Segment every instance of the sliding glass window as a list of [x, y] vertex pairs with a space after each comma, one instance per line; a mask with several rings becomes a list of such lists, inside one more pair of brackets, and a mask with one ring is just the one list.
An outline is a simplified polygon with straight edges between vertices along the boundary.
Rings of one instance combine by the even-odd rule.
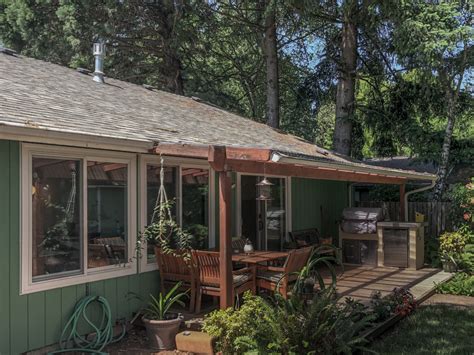
[[135, 240], [136, 212], [136, 170], [135, 155], [129, 154], [31, 144], [24, 143], [22, 149], [21, 257], [21, 294], [35, 292], [113, 277], [128, 275], [136, 271], [136, 266], [131, 260]]
[[81, 236], [82, 232], [81, 215], [81, 160], [56, 159], [37, 157], [32, 157], [32, 179], [31, 196], [32, 218], [32, 275], [34, 280], [65, 276], [63, 274], [80, 273], [82, 269], [82, 249]]
[[87, 184], [88, 192], [87, 201], [88, 221], [88, 267], [93, 268], [123, 263], [127, 263], [128, 219], [127, 184], [128, 178], [128, 169], [126, 164], [105, 162], [88, 161], [87, 174]]

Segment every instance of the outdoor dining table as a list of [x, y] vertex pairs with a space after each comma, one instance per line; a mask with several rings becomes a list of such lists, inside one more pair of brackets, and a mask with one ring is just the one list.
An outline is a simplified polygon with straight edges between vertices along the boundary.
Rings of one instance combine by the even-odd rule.
[[[246, 264], [248, 268], [252, 271], [254, 282], [256, 286], [257, 266], [259, 264], [266, 263], [289, 257], [288, 256], [289, 252], [265, 251], [255, 251], [251, 253], [237, 253], [232, 255], [232, 262]], [[257, 290], [255, 285], [252, 290]]]

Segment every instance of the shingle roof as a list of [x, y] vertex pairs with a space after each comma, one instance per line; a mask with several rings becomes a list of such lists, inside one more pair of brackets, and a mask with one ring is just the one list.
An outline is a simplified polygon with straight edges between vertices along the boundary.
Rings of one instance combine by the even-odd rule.
[[79, 133], [88, 135], [149, 142], [198, 144], [203, 145], [221, 145], [241, 147], [272, 149], [289, 155], [359, 166], [365, 165], [320, 148], [295, 136], [283, 133], [268, 126], [204, 103], [198, 102], [194, 99], [157, 90], [151, 91], [138, 85], [106, 77], [106, 84], [97, 83], [92, 80], [92, 76], [80, 73], [75, 70], [54, 64], [22, 56], [13, 56], [0, 53], [0, 125], [14, 125], [53, 131]]

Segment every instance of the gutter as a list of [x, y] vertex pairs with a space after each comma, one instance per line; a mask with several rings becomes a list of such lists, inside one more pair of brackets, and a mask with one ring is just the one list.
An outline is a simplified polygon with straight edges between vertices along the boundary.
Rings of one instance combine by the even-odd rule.
[[88, 134], [81, 132], [66, 130], [60, 130], [52, 129], [31, 125], [11, 123], [0, 120], [0, 139], [33, 143], [41, 143], [45, 144], [71, 146], [85, 148], [113, 150], [120, 151], [138, 153], [147, 153], [153, 146], [153, 142], [145, 140], [135, 140], [124, 138], [120, 138], [103, 135]]
[[293, 164], [298, 164], [317, 167], [323, 167], [363, 173], [374, 174], [391, 177], [403, 178], [413, 180], [427, 180], [432, 182], [436, 181], [436, 176], [431, 174], [422, 174], [412, 173], [405, 171], [401, 171], [388, 170], [381, 168], [374, 168], [363, 166], [359, 166], [335, 162], [326, 163], [326, 162], [315, 161], [308, 159], [296, 158], [287, 156], [279, 152], [273, 152], [271, 159], [273, 162], [277, 162]]
[[404, 210], [405, 215], [404, 218], [405, 222], [408, 222], [408, 197], [413, 194], [431, 189], [435, 186], [436, 182], [436, 180], [432, 180], [430, 184], [430, 185], [422, 187], [418, 189], [413, 190], [406, 193], [404, 197], [405, 211]]

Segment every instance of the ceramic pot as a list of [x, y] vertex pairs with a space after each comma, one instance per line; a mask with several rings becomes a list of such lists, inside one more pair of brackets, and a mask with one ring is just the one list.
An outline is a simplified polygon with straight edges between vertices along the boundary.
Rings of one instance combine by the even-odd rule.
[[151, 320], [144, 317], [143, 316], [142, 320], [145, 325], [150, 346], [154, 349], [161, 350], [172, 350], [176, 349], [175, 338], [179, 330], [183, 317], [180, 315], [175, 318], [168, 320]]
[[254, 250], [253, 246], [249, 240], [248, 241], [247, 239], [246, 244], [245, 244], [243, 249], [244, 253], [249, 254], [254, 252]]

